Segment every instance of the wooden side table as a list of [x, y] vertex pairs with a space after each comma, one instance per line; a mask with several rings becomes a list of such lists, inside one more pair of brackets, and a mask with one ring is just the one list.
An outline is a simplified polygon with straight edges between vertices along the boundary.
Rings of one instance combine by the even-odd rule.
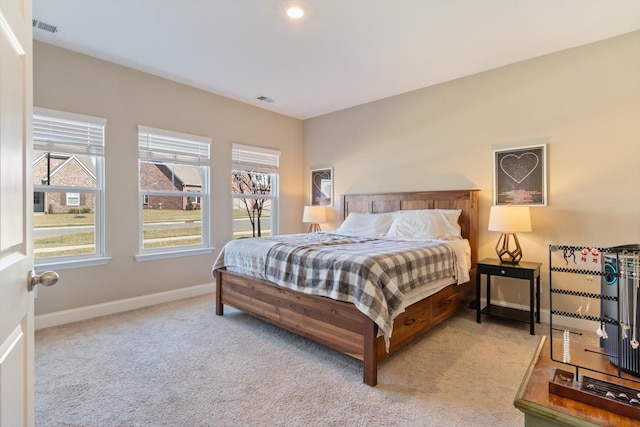
[[[535, 322], [540, 323], [540, 273], [541, 263], [525, 262], [521, 262], [516, 264], [508, 263], [504, 263], [498, 259], [485, 259], [477, 263], [476, 282], [476, 297], [477, 323], [481, 323], [481, 314], [514, 320], [524, 322], [530, 324], [530, 334], [535, 336], [534, 325]], [[529, 280], [530, 288], [530, 307], [529, 311], [494, 305], [491, 304], [491, 276], [498, 276], [519, 279]], [[481, 308], [481, 278], [482, 274], [487, 275], [486, 298], [486, 304], [485, 308]]]
[[[525, 427], [578, 426], [587, 426], [630, 427], [639, 425], [640, 421], [617, 413], [558, 395], [549, 392], [549, 383], [555, 368], [570, 369], [570, 366], [551, 360], [550, 355], [550, 340], [549, 336], [543, 336], [527, 370], [514, 400], [514, 406], [525, 414]], [[593, 372], [589, 372], [589, 376], [620, 385], [636, 388], [638, 384], [621, 378], [616, 378]], [[597, 368], [615, 374], [617, 368], [609, 362], [603, 354], [600, 359], [601, 365]]]

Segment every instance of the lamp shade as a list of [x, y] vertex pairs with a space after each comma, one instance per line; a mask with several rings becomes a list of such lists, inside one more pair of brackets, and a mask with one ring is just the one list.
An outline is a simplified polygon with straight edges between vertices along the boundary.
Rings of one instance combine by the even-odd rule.
[[327, 217], [326, 216], [326, 206], [305, 206], [303, 214], [303, 222], [305, 223], [318, 224], [326, 222]]
[[500, 205], [496, 206], [492, 206], [490, 212], [488, 231], [499, 231], [505, 233], [532, 232], [530, 209], [528, 206], [519, 206]]

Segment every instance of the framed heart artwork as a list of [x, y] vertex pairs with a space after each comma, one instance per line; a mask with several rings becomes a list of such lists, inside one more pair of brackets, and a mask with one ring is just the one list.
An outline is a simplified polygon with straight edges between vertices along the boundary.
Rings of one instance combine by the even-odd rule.
[[333, 168], [326, 168], [322, 169], [317, 169], [311, 170], [311, 206], [331, 206], [333, 203]]
[[493, 205], [511, 205], [546, 206], [547, 202], [546, 155], [546, 144], [530, 146], [493, 151], [493, 164], [494, 168], [493, 183]]

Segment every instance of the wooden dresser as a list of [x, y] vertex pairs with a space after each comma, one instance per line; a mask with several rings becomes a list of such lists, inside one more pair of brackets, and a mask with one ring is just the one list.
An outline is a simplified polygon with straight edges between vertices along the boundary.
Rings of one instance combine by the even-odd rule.
[[[613, 426], [617, 427], [630, 426], [640, 426], [640, 421], [580, 402], [557, 395], [549, 393], [549, 381], [552, 377], [555, 368], [571, 371], [571, 367], [550, 359], [549, 337], [543, 336], [520, 386], [514, 401], [514, 406], [523, 412], [525, 416], [525, 426], [530, 427], [565, 426]], [[636, 389], [640, 388], [637, 383], [588, 371], [581, 370], [580, 373], [588, 372], [588, 376]], [[603, 355], [603, 364], [610, 363]]]

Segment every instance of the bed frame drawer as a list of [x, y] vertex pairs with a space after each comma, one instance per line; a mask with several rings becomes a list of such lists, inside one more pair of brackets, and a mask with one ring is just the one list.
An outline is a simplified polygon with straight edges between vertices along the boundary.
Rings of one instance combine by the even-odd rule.
[[458, 307], [460, 294], [458, 285], [451, 285], [437, 293], [408, 307], [405, 311], [397, 316], [394, 321], [394, 330], [390, 342], [390, 353], [386, 352], [384, 341], [380, 338], [381, 341], [378, 346], [378, 357], [381, 359], [407, 345], [419, 337], [454, 313]]
[[442, 292], [435, 295], [431, 302], [432, 318], [433, 324], [438, 324], [456, 312], [458, 308], [460, 294], [457, 284], [449, 287]]
[[431, 310], [431, 305], [428, 300], [424, 300], [410, 306], [402, 313], [397, 316], [394, 320], [394, 331], [391, 338], [391, 345], [395, 346], [399, 344], [406, 345], [405, 341], [410, 340], [413, 336], [429, 329], [432, 317]]

